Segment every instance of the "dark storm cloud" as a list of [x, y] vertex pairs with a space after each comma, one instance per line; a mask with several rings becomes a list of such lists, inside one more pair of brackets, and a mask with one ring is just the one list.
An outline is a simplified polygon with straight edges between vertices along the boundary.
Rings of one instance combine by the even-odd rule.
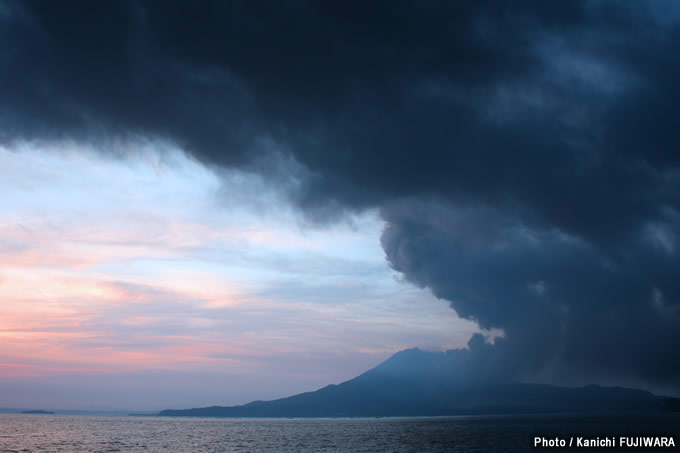
[[677, 385], [680, 374], [680, 366], [674, 352], [680, 347], [680, 284], [677, 275], [680, 259], [665, 234], [678, 231], [680, 224], [676, 215], [661, 233], [650, 226], [646, 233], [631, 241], [620, 244], [616, 257], [609, 256], [593, 244], [555, 229], [533, 229], [491, 208], [453, 206], [441, 203], [412, 201], [384, 208], [383, 215], [388, 224], [381, 240], [390, 263], [415, 284], [430, 288], [436, 296], [447, 300], [462, 317], [476, 320], [484, 329], [502, 328], [506, 338], [498, 343], [494, 366], [505, 372], [527, 377], [542, 373], [553, 379], [584, 381], [615, 377], [621, 382], [667, 386]]
[[379, 205], [387, 225], [382, 241], [390, 263], [412, 281], [449, 301], [460, 315], [506, 332], [498, 345], [506, 369], [526, 375], [544, 372], [624, 376], [657, 385], [677, 381], [680, 365], [671, 353], [680, 335], [677, 243], [680, 188], [680, 139], [676, 130], [680, 70], [678, 8], [674, 3], [584, 1], [458, 2], [183, 2], [141, 1], [89, 2], [0, 2], [0, 122], [0, 136], [5, 142], [20, 138], [112, 138], [138, 135], [173, 139], [208, 164], [272, 171], [268, 158], [274, 152], [297, 165], [299, 182], [285, 187], [312, 218]]

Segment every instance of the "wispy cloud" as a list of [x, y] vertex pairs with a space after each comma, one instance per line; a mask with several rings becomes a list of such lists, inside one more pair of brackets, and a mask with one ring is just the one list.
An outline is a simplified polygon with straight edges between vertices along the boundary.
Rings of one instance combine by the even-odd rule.
[[[174, 148], [162, 159], [156, 159], [157, 149], [141, 150], [124, 160], [56, 143], [57, 151], [25, 144], [16, 149], [0, 149], [0, 159], [12, 175], [1, 182], [4, 196], [0, 201], [0, 357], [0, 378], [76, 376], [173, 371], [231, 376], [268, 375], [276, 389], [276, 376], [293, 378], [302, 373], [319, 384], [347, 379], [371, 362], [376, 363], [394, 351], [417, 345], [436, 348], [461, 346], [476, 328], [473, 323], [460, 321], [450, 309], [425, 292], [399, 282], [387, 265], [378, 241], [382, 226], [375, 213], [368, 213], [344, 224], [311, 227], [300, 224], [282, 199], [274, 200], [271, 211], [247, 202], [249, 181], [260, 188], [261, 182], [244, 175], [225, 176], [218, 177]], [[225, 200], [223, 191], [230, 190], [235, 197]], [[341, 356], [343, 365], [327, 363]]]

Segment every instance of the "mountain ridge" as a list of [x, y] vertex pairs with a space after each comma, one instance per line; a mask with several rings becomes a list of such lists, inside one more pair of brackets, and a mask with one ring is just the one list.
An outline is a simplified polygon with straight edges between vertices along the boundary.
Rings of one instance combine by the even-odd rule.
[[428, 352], [415, 348], [398, 352], [384, 362], [352, 379], [338, 384], [331, 384], [317, 390], [269, 401], [255, 401], [239, 406], [215, 406], [187, 409], [170, 409], [159, 412], [161, 416], [234, 417], [370, 417], [470, 415], [512, 413], [587, 412], [649, 412], [678, 411], [680, 400], [656, 395], [644, 390], [593, 385], [577, 388], [562, 387], [546, 384], [530, 384], [501, 379], [483, 378], [474, 374], [475, 368], [468, 361], [467, 349], [442, 352]]

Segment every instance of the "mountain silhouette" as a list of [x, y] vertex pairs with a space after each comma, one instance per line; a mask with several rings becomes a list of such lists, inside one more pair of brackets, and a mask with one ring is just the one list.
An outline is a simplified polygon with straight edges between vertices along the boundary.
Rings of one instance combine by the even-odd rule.
[[571, 412], [645, 412], [678, 411], [680, 400], [655, 395], [643, 390], [593, 385], [579, 388], [570, 388], [541, 384], [530, 384], [513, 381], [475, 376], [466, 362], [468, 351], [427, 352], [417, 349], [410, 349], [397, 353], [381, 364], [355, 378], [337, 385], [329, 385], [318, 390], [271, 401], [255, 401], [244, 405], [228, 407], [217, 406], [179, 410], [163, 410], [158, 414], [164, 416], [236, 417], [373, 417], [396, 416], [434, 416], [476, 414]]

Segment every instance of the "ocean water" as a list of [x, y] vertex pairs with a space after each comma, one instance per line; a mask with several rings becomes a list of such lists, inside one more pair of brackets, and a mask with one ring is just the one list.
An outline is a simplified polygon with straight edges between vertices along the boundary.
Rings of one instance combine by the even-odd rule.
[[[676, 448], [662, 451], [676, 450], [680, 437], [680, 415], [636, 416], [549, 415], [539, 416], [473, 416], [433, 418], [275, 419], [236, 419], [80, 416], [12, 414], [0, 414], [0, 451], [5, 452], [228, 452], [342, 451], [363, 452], [467, 452], [576, 451], [568, 448], [533, 448], [535, 436], [568, 439], [571, 435], [591, 438], [615, 435], [646, 436], [673, 436]], [[620, 451], [620, 448], [587, 449], [577, 451]], [[636, 448], [624, 450], [645, 451], [649, 449]]]

